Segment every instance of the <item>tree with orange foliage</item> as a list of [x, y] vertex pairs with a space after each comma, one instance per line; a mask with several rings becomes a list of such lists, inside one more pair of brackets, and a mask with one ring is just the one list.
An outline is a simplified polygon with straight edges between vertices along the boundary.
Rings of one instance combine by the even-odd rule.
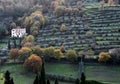
[[99, 54], [99, 58], [98, 61], [103, 62], [107, 62], [111, 57], [108, 52], [102, 52]]
[[23, 65], [26, 70], [31, 71], [35, 73], [39, 72], [41, 69], [42, 63], [42, 59], [38, 56], [36, 54], [32, 54], [24, 63]]
[[32, 51], [30, 48], [26, 47], [23, 47], [18, 51], [19, 55], [19, 59], [20, 61], [24, 61], [31, 55]]
[[61, 47], [60, 46], [60, 51], [63, 53], [65, 53], [65, 48], [63, 43]]
[[17, 59], [19, 55], [18, 53], [19, 49], [18, 48], [14, 48], [12, 49], [11, 49], [9, 53], [10, 59], [14, 59], [14, 63], [16, 58]]
[[27, 43], [23, 44], [23, 47], [30, 47], [28, 48], [33, 47], [33, 44], [30, 42], [25, 42]]
[[110, 6], [114, 4], [114, 0], [108, 0], [108, 5]]

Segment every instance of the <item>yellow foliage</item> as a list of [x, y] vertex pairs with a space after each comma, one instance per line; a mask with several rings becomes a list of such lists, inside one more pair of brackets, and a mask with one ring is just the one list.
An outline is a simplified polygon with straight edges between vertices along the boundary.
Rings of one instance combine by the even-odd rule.
[[28, 57], [29, 57], [32, 51], [30, 48], [26, 47], [23, 47], [18, 51], [19, 55], [19, 60], [23, 61]]
[[19, 54], [24, 54], [32, 52], [31, 51], [31, 49], [27, 47], [23, 47], [19, 50]]
[[61, 32], [66, 31], [66, 27], [65, 24], [62, 24], [60, 28], [60, 31], [63, 31]]
[[23, 47], [32, 47], [34, 45], [30, 42], [25, 42], [25, 44], [23, 44]]
[[28, 35], [26, 38], [26, 42], [34, 42], [35, 39], [33, 35]]
[[63, 57], [63, 54], [60, 49], [55, 49], [54, 52], [55, 58], [60, 59], [61, 57], [62, 55]]
[[68, 50], [66, 54], [68, 60], [72, 61], [73, 63], [76, 59], [77, 61], [77, 56], [78, 56], [75, 50]]
[[99, 58], [98, 61], [103, 62], [104, 62], [108, 61], [111, 57], [108, 52], [102, 52], [99, 54]]

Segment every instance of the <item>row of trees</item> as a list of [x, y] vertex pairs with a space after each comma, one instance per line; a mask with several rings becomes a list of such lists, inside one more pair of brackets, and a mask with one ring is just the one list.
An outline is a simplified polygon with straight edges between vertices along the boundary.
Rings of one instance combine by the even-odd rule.
[[40, 57], [43, 56], [44, 58], [49, 60], [51, 57], [58, 59], [63, 58], [61, 57], [65, 57], [69, 60], [73, 62], [76, 60], [77, 60], [77, 56], [78, 56], [75, 50], [69, 50], [65, 52], [67, 53], [61, 53], [64, 52], [63, 46], [62, 45], [60, 49], [56, 49], [53, 47], [44, 48], [40, 48], [36, 46], [37, 47], [22, 47], [21, 49], [15, 48], [11, 49], [9, 53], [10, 59], [14, 59], [15, 62], [15, 59], [19, 59], [20, 61], [24, 61], [30, 56], [33, 54], [35, 54]]
[[[112, 5], [120, 3], [117, 1], [119, 0], [108, 0], [107, 2], [108, 6], [112, 6]], [[101, 0], [100, 3], [101, 4], [101, 8], [103, 8], [105, 4], [106, 0]]]
[[37, 1], [35, 0], [4, 0], [6, 1], [2, 0], [0, 2], [0, 13], [3, 13], [5, 15], [10, 15], [8, 16], [13, 15], [13, 16], [20, 15], [21, 16], [22, 15], [29, 10], [29, 8], [33, 6], [34, 5], [34, 1]]
[[[53, 13], [57, 16], [62, 16], [66, 14], [70, 15], [72, 13], [76, 15], [78, 15], [80, 12], [82, 8], [82, 1], [78, 1], [76, 4], [76, 7], [75, 8], [71, 8], [71, 7], [67, 5], [71, 2], [69, 2], [66, 0], [62, 0], [58, 1], [60, 0], [56, 0], [52, 2], [51, 3], [51, 8], [53, 9]], [[67, 3], [66, 4], [66, 2], [67, 2]]]

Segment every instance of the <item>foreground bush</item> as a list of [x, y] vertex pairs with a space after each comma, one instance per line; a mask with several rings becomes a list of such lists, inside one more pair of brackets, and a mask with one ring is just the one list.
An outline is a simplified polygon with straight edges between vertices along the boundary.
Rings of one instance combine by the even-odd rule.
[[32, 54], [24, 63], [23, 65], [26, 70], [31, 71], [37, 73], [39, 71], [40, 71], [42, 64], [42, 59], [38, 56], [34, 54]]

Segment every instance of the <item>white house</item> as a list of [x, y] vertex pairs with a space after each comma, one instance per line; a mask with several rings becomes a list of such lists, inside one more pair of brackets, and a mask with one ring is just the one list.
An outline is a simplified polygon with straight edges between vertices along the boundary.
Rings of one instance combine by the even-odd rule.
[[19, 29], [21, 28], [17, 29], [12, 29], [11, 32], [11, 37], [19, 37], [19, 38], [25, 35], [26, 35], [26, 29], [25, 28]]

